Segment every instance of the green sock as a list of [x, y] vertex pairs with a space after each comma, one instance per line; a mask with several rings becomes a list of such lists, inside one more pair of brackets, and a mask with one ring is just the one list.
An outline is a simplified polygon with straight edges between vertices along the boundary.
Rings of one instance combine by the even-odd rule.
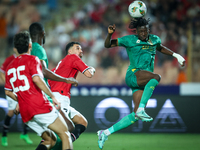
[[62, 142], [58, 135], [56, 134], [55, 134], [57, 138], [56, 143], [53, 147], [53, 148], [50, 149], [52, 150], [62, 150]]
[[151, 79], [146, 85], [144, 89], [143, 95], [142, 96], [141, 101], [139, 105], [139, 107], [145, 108], [144, 107], [146, 106], [147, 102], [151, 96], [155, 88], [158, 84], [159, 82], [155, 79]]
[[128, 115], [123, 118], [118, 122], [108, 129], [111, 134], [115, 132], [125, 128], [129, 126], [137, 121], [137, 119], [135, 119], [135, 114], [133, 111], [132, 113]]

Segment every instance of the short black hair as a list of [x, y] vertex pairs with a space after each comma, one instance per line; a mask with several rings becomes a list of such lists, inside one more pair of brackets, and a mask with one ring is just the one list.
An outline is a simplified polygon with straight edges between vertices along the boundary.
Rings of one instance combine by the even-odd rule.
[[149, 25], [149, 23], [150, 19], [148, 19], [150, 18], [146, 19], [142, 17], [140, 18], [136, 18], [132, 19], [130, 25], [129, 23], [129, 28], [132, 29], [133, 29], [143, 26]]
[[32, 39], [34, 39], [37, 35], [41, 34], [44, 30], [44, 26], [40, 23], [39, 22], [35, 22], [31, 24], [29, 28], [29, 31]]
[[71, 42], [67, 44], [65, 50], [66, 50], [66, 54], [68, 54], [68, 50], [72, 47], [73, 47], [74, 43], [75, 44], [81, 45], [80, 44], [79, 42]]
[[30, 39], [30, 35], [28, 31], [23, 31], [19, 33], [14, 36], [14, 46], [17, 50], [19, 54], [26, 53], [28, 50]]

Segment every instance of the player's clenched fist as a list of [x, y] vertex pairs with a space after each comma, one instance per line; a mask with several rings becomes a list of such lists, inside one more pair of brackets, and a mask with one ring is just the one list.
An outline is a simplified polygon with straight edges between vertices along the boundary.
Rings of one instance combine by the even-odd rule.
[[116, 28], [115, 24], [111, 25], [109, 25], [108, 29], [108, 33], [111, 34], [113, 34], [114, 33]]

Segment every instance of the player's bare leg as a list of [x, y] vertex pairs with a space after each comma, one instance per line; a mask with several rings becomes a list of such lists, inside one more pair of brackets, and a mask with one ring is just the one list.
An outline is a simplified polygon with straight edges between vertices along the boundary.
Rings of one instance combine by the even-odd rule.
[[147, 71], [143, 70], [140, 70], [135, 73], [135, 74], [137, 78], [137, 82], [138, 86], [143, 87], [144, 87], [144, 92], [143, 92], [139, 106], [138, 110], [137, 108], [136, 116], [143, 121], [152, 121], [153, 119], [153, 118], [146, 114], [144, 110], [145, 107], [155, 88], [158, 84], [161, 78], [160, 75]]
[[[70, 132], [74, 131], [75, 127], [74, 123], [72, 121], [67, 114], [67, 117], [61, 109], [59, 112], [62, 117], [67, 125], [68, 127], [68, 131]], [[60, 149], [61, 145], [62, 145], [62, 141], [61, 140], [58, 136], [59, 135], [55, 135], [57, 136], [57, 140], [56, 143], [52, 148], [52, 150]], [[43, 140], [42, 140], [39, 145], [44, 142], [43, 141]], [[73, 141], [73, 136], [72, 139]]]
[[62, 142], [62, 149], [64, 150], [69, 149], [67, 150], [72, 150], [73, 148], [73, 147], [69, 131], [68, 132], [68, 128], [66, 124], [63, 120], [63, 118], [58, 117], [52, 124], [48, 126], [48, 128], [55, 132], [60, 138]]
[[135, 74], [137, 78], [137, 82], [138, 86], [145, 86], [151, 79], [155, 79], [159, 82], [161, 78], [161, 76], [157, 74], [144, 70], [140, 70], [135, 73]]
[[71, 132], [72, 138], [72, 140], [73, 142], [79, 138], [80, 134], [81, 134], [86, 130], [88, 123], [86, 119], [83, 115], [79, 113], [80, 114], [75, 115], [72, 119], [73, 123], [75, 124], [75, 128], [73, 132]]
[[66, 123], [68, 127], [68, 131], [70, 132], [74, 131], [75, 127], [75, 126], [71, 119], [67, 118], [62, 110], [59, 111], [59, 112], [62, 116]]

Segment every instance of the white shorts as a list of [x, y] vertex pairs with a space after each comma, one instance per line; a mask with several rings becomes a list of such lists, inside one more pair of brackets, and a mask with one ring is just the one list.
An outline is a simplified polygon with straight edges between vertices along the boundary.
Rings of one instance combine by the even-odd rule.
[[31, 120], [25, 123], [30, 127], [30, 128], [38, 134], [38, 136], [41, 136], [43, 132], [48, 131], [49, 131], [48, 126], [54, 122], [59, 116], [59, 112], [57, 111], [55, 107], [54, 106], [52, 111], [48, 113], [35, 115], [32, 120]]
[[18, 104], [18, 102], [14, 100], [10, 97], [6, 95], [6, 98], [8, 102], [8, 110], [14, 110], [15, 109], [17, 104]]
[[70, 106], [70, 100], [68, 96], [61, 95], [59, 92], [53, 92], [53, 93], [55, 97], [61, 104], [61, 109], [64, 113], [67, 118], [69, 117], [71, 119], [76, 115], [80, 114], [77, 110]]

